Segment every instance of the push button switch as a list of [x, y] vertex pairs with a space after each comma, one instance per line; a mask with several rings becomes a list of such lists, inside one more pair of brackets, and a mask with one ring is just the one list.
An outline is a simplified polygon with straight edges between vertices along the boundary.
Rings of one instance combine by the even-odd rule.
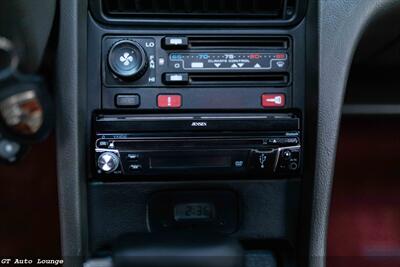
[[131, 153], [127, 155], [127, 160], [132, 161], [134, 161], [139, 160], [140, 156], [139, 154]]
[[107, 148], [109, 145], [111, 143], [107, 140], [99, 140], [97, 143], [97, 147], [100, 148]]
[[270, 145], [280, 145], [284, 146], [293, 145], [298, 145], [299, 143], [299, 139], [296, 137], [285, 137], [283, 138], [267, 138], [265, 142]]
[[133, 95], [117, 95], [115, 99], [115, 105], [118, 107], [128, 108], [129, 107], [138, 107], [140, 104], [140, 96], [136, 94], [131, 94]]
[[133, 164], [129, 166], [129, 170], [132, 171], [138, 171], [142, 170], [142, 165], [138, 164]]
[[285, 105], [285, 95], [283, 94], [263, 94], [262, 97], [262, 106], [265, 107], [284, 107]]
[[157, 99], [157, 103], [158, 107], [163, 108], [180, 108], [182, 105], [182, 96], [180, 95], [158, 95]]

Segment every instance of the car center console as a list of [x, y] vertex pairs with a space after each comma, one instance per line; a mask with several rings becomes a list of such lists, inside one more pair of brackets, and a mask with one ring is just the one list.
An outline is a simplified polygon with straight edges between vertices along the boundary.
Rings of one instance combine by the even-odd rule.
[[[172, 265], [155, 257], [160, 251], [153, 248], [161, 243], [169, 254], [190, 247], [187, 251], [196, 252], [219, 248], [238, 256], [239, 261], [225, 261], [220, 264], [209, 264], [199, 260], [200, 266], [290, 266], [325, 267], [326, 245], [330, 194], [341, 110], [345, 87], [355, 48], [367, 26], [375, 19], [397, 9], [398, 0], [369, 1], [268, 0], [59, 0], [59, 38], [57, 50], [57, 156], [63, 255], [72, 260], [71, 266], [78, 266], [95, 258], [109, 258], [107, 267], [116, 258], [111, 246], [119, 236], [126, 237], [130, 233], [143, 234], [144, 238], [136, 236], [127, 243], [141, 245], [136, 253], [150, 247], [154, 261], [137, 262], [129, 266]], [[289, 158], [282, 171], [279, 160]], [[184, 231], [187, 235], [170, 234], [174, 231]], [[218, 232], [224, 239], [215, 238]], [[181, 265], [193, 265], [191, 261]]]
[[108, 246], [119, 236], [130, 233], [157, 233], [169, 230], [218, 232], [239, 239], [247, 253], [260, 252], [254, 261], [262, 261], [263, 256], [273, 252], [272, 263], [294, 258], [299, 246], [300, 235], [297, 230], [300, 223], [301, 186], [306, 167], [307, 143], [306, 74], [306, 1], [298, 0], [255, 1], [251, 6], [247, 1], [168, 1], [121, 1], [92, 0], [88, 14], [87, 89], [87, 129], [86, 133], [87, 153], [87, 200], [88, 258], [106, 254]]

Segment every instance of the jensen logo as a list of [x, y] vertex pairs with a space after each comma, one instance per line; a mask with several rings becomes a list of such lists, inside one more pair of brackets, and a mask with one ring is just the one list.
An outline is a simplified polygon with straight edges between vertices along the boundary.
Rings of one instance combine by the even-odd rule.
[[194, 127], [207, 127], [207, 122], [192, 122], [191, 126]]

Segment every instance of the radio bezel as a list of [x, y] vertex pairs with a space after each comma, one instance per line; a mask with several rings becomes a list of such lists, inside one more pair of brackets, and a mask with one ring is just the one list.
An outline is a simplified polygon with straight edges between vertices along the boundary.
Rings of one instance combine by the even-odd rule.
[[[169, 181], [186, 179], [200, 180], [227, 179], [269, 179], [298, 177], [301, 171], [302, 138], [300, 128], [300, 119], [294, 114], [277, 113], [273, 114], [175, 114], [95, 115], [95, 132], [93, 144], [93, 154], [95, 178], [107, 181], [130, 180], [144, 181], [155, 180]], [[165, 161], [163, 168], [156, 168], [151, 164], [156, 158], [169, 156], [176, 159], [184, 157], [192, 162], [202, 157], [202, 161], [209, 157], [221, 156], [229, 161], [228, 165], [220, 166], [210, 165], [199, 166], [167, 165]], [[96, 161], [104, 153], [114, 153], [119, 159], [119, 167], [111, 173], [104, 172], [96, 165]], [[283, 151], [288, 151], [292, 156], [286, 159], [283, 155]], [[258, 157], [265, 157], [265, 160], [258, 162]], [[136, 155], [134, 159], [129, 155]]]

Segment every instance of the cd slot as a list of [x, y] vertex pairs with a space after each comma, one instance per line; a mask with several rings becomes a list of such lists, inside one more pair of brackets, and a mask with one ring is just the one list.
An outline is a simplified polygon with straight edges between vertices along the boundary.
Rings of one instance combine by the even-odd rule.
[[192, 85], [229, 85], [254, 84], [258, 84], [262, 83], [263, 85], [268, 84], [266, 85], [283, 86], [289, 84], [289, 75], [286, 73], [248, 73], [244, 72], [240, 73], [235, 72], [229, 73], [210, 73], [189, 73], [189, 83]]
[[289, 46], [289, 39], [285, 37], [278, 38], [268, 37], [249, 38], [243, 37], [189, 37], [188, 39], [189, 47], [192, 49], [215, 49], [222, 48], [220, 49], [235, 48], [240, 48], [247, 49], [251, 48], [270, 49], [287, 49]]

